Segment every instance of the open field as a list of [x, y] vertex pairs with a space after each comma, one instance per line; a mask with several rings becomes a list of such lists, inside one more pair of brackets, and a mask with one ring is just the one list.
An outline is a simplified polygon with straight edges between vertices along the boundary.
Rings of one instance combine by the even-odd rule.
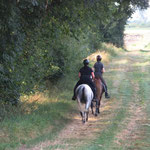
[[149, 39], [150, 32], [150, 28], [137, 29], [135, 28], [136, 29], [132, 28], [130, 29], [129, 27], [127, 30], [126, 28], [125, 35], [126, 35], [124, 41], [125, 39], [125, 47], [129, 50], [150, 50], [149, 47], [146, 46], [150, 43], [150, 37]]

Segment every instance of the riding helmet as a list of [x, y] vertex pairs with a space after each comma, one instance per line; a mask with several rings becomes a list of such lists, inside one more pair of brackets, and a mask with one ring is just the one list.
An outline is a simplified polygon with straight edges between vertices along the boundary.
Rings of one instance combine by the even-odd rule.
[[101, 55], [97, 55], [97, 61], [101, 61], [102, 59]]
[[83, 62], [84, 65], [88, 65], [89, 64], [89, 60], [87, 59], [86, 58]]

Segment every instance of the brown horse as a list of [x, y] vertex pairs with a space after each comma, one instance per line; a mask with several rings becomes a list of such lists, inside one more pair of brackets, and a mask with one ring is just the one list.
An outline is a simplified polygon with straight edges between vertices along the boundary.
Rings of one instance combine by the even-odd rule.
[[[96, 99], [97, 97], [96, 105], [95, 116], [97, 116], [100, 112], [100, 108], [102, 96], [104, 92], [102, 82], [100, 78], [95, 78], [94, 82], [96, 87]], [[94, 106], [93, 102], [94, 103], [93, 101], [91, 105], [92, 113], [93, 114], [94, 114], [93, 109], [93, 104]]]

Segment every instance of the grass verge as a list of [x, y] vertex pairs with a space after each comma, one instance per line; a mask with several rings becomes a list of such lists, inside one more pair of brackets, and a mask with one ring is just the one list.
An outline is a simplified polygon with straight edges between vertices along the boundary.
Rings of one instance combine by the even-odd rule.
[[76, 112], [75, 107], [75, 103], [72, 103], [70, 99], [69, 100], [70, 94], [69, 96], [66, 90], [65, 92], [65, 99], [61, 98], [57, 96], [53, 97], [50, 98], [40, 93], [30, 97], [26, 102], [22, 101], [22, 102], [18, 107], [14, 108], [10, 107], [12, 106], [6, 106], [12, 109], [14, 110], [12, 111], [10, 110], [11, 113], [8, 114], [1, 123], [0, 126], [0, 149], [14, 149], [17, 147], [25, 144], [29, 146], [45, 140], [54, 138], [57, 134], [65, 125], [71, 121], [70, 117], [70, 113]]

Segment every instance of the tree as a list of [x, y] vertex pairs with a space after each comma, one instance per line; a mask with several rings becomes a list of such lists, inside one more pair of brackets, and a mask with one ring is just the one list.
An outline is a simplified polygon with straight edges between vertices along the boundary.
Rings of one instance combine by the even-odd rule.
[[80, 60], [98, 48], [102, 42], [110, 42], [118, 46], [123, 46], [123, 32], [127, 20], [137, 8], [144, 9], [148, 7], [148, 0], [94, 0], [12, 0], [14, 1], [6, 0], [2, 0], [0, 4], [0, 33], [1, 31], [0, 44], [0, 100], [16, 104], [18, 101], [21, 94], [27, 94], [35, 91], [36, 90], [44, 90], [44, 80], [47, 79], [54, 81], [59, 78], [70, 72], [75, 71], [78, 67]]

